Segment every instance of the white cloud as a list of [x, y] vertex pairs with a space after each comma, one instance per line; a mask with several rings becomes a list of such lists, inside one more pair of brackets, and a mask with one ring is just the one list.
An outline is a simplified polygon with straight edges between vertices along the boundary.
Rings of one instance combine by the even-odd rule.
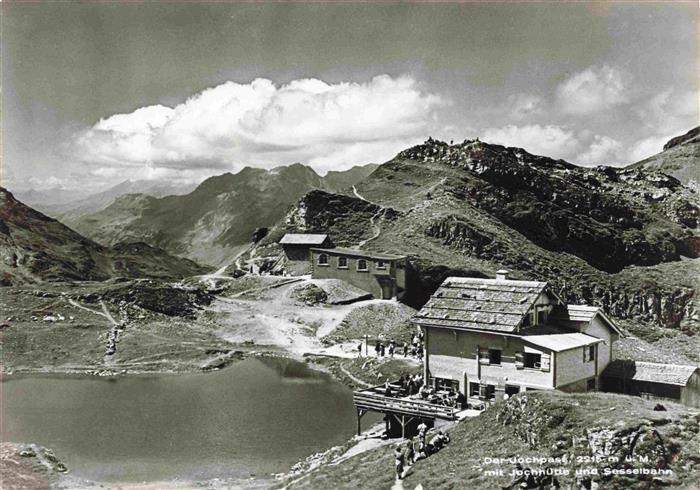
[[391, 157], [409, 141], [423, 137], [436, 118], [436, 109], [446, 104], [444, 99], [423, 90], [415, 80], [406, 76], [395, 78], [382, 74], [365, 83], [346, 83], [330, 84], [314, 79], [297, 80], [278, 87], [269, 80], [257, 79], [247, 84], [228, 82], [199, 93], [173, 108], [158, 105], [140, 108], [131, 113], [114, 115], [102, 120], [77, 136], [75, 146], [81, 160], [108, 168], [121, 168], [128, 166], [180, 169], [236, 169], [248, 164], [269, 167], [294, 161], [311, 162], [321, 171]]
[[556, 97], [559, 106], [564, 113], [576, 115], [585, 115], [607, 110], [618, 105], [628, 102], [628, 89], [625, 75], [619, 69], [608, 66], [597, 67], [593, 66], [573, 75], [558, 86], [556, 90]]
[[520, 120], [530, 116], [541, 114], [543, 110], [543, 106], [544, 102], [542, 98], [536, 95], [519, 93], [509, 95], [506, 102], [506, 106], [510, 117]]
[[625, 158], [623, 146], [620, 142], [607, 136], [595, 135], [592, 141], [586, 150], [575, 158], [575, 163], [592, 166], [599, 165], [605, 165], [618, 164], [624, 161]]
[[658, 137], [671, 137], [679, 135], [698, 125], [699, 118], [698, 93], [690, 90], [682, 91], [669, 88], [649, 98], [636, 109], [636, 113], [642, 124], [646, 128]]
[[537, 124], [523, 126], [509, 125], [499, 128], [487, 128], [483, 134], [483, 140], [487, 142], [509, 146], [521, 147], [531, 153], [556, 158], [568, 159], [577, 154], [581, 147], [572, 130], [558, 126], [552, 125], [542, 126]]
[[662, 151], [664, 144], [673, 136], [652, 136], [637, 141], [630, 146], [627, 153], [627, 159], [629, 163], [637, 162]]

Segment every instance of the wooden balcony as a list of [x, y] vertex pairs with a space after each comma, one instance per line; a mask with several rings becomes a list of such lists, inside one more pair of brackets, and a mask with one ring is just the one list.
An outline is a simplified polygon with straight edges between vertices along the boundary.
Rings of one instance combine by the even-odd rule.
[[353, 400], [358, 412], [374, 411], [375, 412], [387, 413], [424, 419], [433, 419], [456, 420], [459, 408], [430, 403], [426, 401], [414, 399], [407, 397], [398, 397], [386, 396], [380, 393], [384, 390], [384, 385], [377, 386], [353, 392]]

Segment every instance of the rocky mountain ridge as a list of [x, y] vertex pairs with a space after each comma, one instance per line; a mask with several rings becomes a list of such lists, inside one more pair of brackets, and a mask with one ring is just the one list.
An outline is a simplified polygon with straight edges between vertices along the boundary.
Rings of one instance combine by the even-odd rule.
[[627, 168], [647, 170], [656, 170], [672, 176], [688, 187], [700, 192], [700, 125], [681, 135], [673, 138], [664, 145], [663, 151], [637, 163], [631, 165]]
[[[448, 275], [492, 276], [496, 269], [509, 268], [520, 278], [548, 280], [565, 301], [600, 305], [612, 315], [642, 329], [671, 328], [690, 333], [698, 332], [700, 252], [699, 230], [700, 204], [697, 192], [665, 173], [639, 168], [579, 167], [566, 162], [528, 154], [525, 150], [494, 145], [475, 140], [453, 145], [430, 139], [424, 144], [405, 150], [357, 185], [358, 196], [315, 192], [305, 195], [277, 228], [277, 234], [289, 230], [330, 233], [339, 245], [355, 245], [381, 231], [366, 245], [366, 249], [411, 256], [425, 293], [429, 293]], [[274, 240], [275, 232], [260, 244], [260, 252]]]
[[192, 261], [172, 256], [161, 250], [142, 243], [118, 244], [111, 248], [103, 246], [82, 236], [59, 222], [21, 203], [6, 189], [0, 187], [0, 255], [2, 259], [0, 266], [0, 284], [4, 286], [45, 281], [86, 280], [103, 280], [115, 277], [136, 277], [179, 278], [204, 272], [202, 267]]
[[365, 177], [374, 170], [375, 166], [356, 167], [344, 172], [333, 172], [322, 178], [310, 167], [298, 163], [269, 170], [247, 167], [235, 174], [228, 173], [207, 179], [189, 194], [159, 198], [137, 194], [124, 194], [103, 210], [66, 220], [67, 224], [87, 236], [107, 246], [124, 240], [139, 240], [164, 249], [171, 253], [187, 257], [214, 266], [230, 262], [237, 253], [248, 245], [256, 229], [274, 225], [302, 195], [314, 189], [337, 189], [351, 185]]

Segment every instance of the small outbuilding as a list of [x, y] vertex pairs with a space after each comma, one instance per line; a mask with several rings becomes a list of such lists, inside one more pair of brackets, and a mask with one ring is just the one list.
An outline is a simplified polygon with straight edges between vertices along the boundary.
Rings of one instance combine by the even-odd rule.
[[333, 244], [330, 238], [327, 234], [312, 234], [286, 233], [279, 242], [283, 249], [287, 259], [291, 261], [310, 261], [310, 248], [331, 248]]
[[602, 374], [602, 387], [604, 391], [615, 392], [638, 396], [648, 399], [663, 399], [678, 402], [691, 407], [700, 407], [700, 367], [691, 365], [680, 365], [617, 359], [610, 363]]

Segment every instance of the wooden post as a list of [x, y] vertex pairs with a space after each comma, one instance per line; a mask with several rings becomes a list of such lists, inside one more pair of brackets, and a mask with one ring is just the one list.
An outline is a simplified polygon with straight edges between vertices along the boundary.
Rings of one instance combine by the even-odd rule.
[[424, 370], [424, 384], [428, 385], [429, 379], [429, 358], [428, 353], [429, 347], [429, 329], [424, 327], [424, 350], [423, 354]]
[[405, 439], [405, 417], [403, 414], [401, 418], [402, 436], [402, 440]]

